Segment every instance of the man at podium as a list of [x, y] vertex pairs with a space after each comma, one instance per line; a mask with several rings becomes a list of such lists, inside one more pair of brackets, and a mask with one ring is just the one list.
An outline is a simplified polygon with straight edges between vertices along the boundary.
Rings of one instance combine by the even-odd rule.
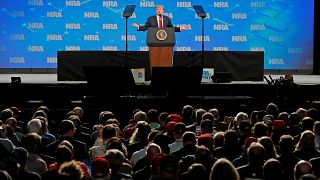
[[157, 5], [156, 8], [156, 15], [149, 17], [147, 21], [144, 26], [139, 26], [138, 24], [134, 23], [131, 25], [134, 26], [139, 31], [145, 31], [149, 29], [149, 27], [154, 27], [163, 28], [168, 27], [172, 27], [176, 28], [175, 29], [176, 32], [180, 32], [182, 30], [186, 30], [187, 28], [187, 26], [174, 27], [171, 21], [169, 17], [164, 15], [163, 14], [164, 10], [164, 6], [162, 5]]

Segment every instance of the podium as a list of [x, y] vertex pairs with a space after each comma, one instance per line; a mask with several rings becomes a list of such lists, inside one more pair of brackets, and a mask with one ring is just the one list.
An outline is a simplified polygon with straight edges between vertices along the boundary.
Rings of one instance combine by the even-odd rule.
[[175, 29], [174, 27], [164, 28], [156, 28], [152, 27], [148, 29], [147, 38], [147, 44], [149, 48], [149, 50], [150, 70], [152, 70], [152, 67], [171, 67], [172, 65], [173, 51], [173, 47], [175, 44]]

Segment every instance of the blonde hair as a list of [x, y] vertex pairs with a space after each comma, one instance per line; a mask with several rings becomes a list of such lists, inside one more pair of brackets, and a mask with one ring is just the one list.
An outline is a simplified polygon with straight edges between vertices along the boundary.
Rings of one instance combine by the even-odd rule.
[[222, 180], [226, 179], [231, 180], [240, 180], [240, 177], [238, 172], [234, 165], [227, 159], [223, 158], [221, 158], [217, 160], [212, 167], [209, 180]]

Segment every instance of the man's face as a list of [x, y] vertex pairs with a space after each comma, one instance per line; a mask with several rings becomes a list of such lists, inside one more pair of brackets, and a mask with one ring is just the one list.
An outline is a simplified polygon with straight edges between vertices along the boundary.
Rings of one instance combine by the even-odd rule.
[[165, 9], [161, 6], [157, 6], [156, 9], [156, 14], [158, 15], [163, 14], [164, 10]]

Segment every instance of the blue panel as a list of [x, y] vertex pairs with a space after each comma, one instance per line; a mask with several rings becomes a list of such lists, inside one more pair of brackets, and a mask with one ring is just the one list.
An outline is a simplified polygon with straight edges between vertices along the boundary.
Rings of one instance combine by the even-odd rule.
[[[130, 24], [134, 22], [143, 25], [148, 17], [155, 14], [155, 5], [160, 4], [165, 6], [165, 11], [175, 26], [187, 25], [190, 29], [176, 34], [176, 41], [175, 50], [183, 50], [200, 51], [202, 30], [201, 21], [194, 11], [192, 5], [202, 5], [208, 16], [205, 20], [205, 50], [211, 51], [215, 50], [250, 51], [265, 50], [265, 69], [312, 69], [313, 56], [314, 0], [241, 0], [207, 1], [192, 0], [186, 1], [165, 1], [131, 0], [129, 4], [136, 5], [135, 11], [132, 17], [128, 19], [128, 49], [144, 51], [148, 49], [146, 45], [146, 32], [138, 32]], [[57, 68], [57, 50], [125, 50], [125, 18], [122, 17], [122, 12], [129, 1], [121, 0], [116, 1], [102, 0], [14, 0], [0, 0], [0, 68]]]

